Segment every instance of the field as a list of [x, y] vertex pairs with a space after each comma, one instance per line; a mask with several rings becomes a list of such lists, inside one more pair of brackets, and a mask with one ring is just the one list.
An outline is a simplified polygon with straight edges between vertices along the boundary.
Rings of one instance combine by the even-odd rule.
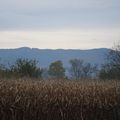
[[1, 78], [0, 83], [0, 120], [120, 120], [120, 82], [118, 81], [109, 81], [105, 82], [98, 80], [100, 81], [84, 81], [86, 80], [81, 81], [53, 80], [48, 81], [28, 80], [30, 79], [22, 80], [2, 80]]

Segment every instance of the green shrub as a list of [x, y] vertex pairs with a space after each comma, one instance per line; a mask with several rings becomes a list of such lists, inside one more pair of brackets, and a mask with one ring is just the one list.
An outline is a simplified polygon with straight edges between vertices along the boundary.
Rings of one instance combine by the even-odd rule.
[[35, 77], [36, 78], [41, 77], [42, 73], [42, 69], [38, 68], [37, 65], [37, 61], [36, 60], [22, 59], [17, 59], [15, 64], [13, 65], [11, 69], [12, 73], [14, 73], [20, 77]]

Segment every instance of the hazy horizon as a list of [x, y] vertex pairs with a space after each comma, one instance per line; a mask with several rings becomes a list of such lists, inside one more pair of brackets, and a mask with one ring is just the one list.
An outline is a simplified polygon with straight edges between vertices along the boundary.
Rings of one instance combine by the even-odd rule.
[[41, 1], [43, 0], [22, 0], [18, 1], [14, 0], [0, 0], [0, 48], [17, 48], [26, 46], [31, 48], [50, 49], [83, 49], [106, 48], [110, 48], [116, 43], [120, 40], [120, 0], [103, 0], [99, 1], [93, 0], [73, 0], [75, 1], [69, 0], [50, 0], [52, 1], [47, 0]]
[[89, 48], [85, 49], [73, 48], [55, 48], [57, 49], [53, 48], [41, 48], [33, 47], [25, 46], [21, 46], [21, 47], [7, 48], [0, 48], [0, 50], [7, 50], [11, 49], [9, 50], [18, 49], [25, 49], [23, 48], [28, 49], [26, 48], [30, 49], [34, 49], [45, 50], [89, 50], [102, 49], [112, 49], [112, 47], [110, 48], [100, 47], [102, 48]]

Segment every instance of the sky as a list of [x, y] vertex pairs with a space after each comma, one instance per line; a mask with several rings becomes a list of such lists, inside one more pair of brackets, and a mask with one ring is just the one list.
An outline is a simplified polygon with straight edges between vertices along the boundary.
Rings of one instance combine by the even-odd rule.
[[111, 48], [115, 42], [120, 41], [120, 0], [0, 0], [0, 48], [11, 48], [26, 47], [37, 48], [46, 49], [44, 48], [51, 49], [80, 49], [103, 48]]

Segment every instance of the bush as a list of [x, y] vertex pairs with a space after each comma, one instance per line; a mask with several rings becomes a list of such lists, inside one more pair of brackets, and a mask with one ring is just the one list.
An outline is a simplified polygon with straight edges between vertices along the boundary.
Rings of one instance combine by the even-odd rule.
[[22, 59], [17, 59], [15, 65], [13, 65], [11, 69], [12, 73], [13, 73], [20, 77], [35, 77], [36, 78], [41, 77], [42, 73], [42, 69], [38, 68], [37, 65], [37, 61], [36, 60]]

